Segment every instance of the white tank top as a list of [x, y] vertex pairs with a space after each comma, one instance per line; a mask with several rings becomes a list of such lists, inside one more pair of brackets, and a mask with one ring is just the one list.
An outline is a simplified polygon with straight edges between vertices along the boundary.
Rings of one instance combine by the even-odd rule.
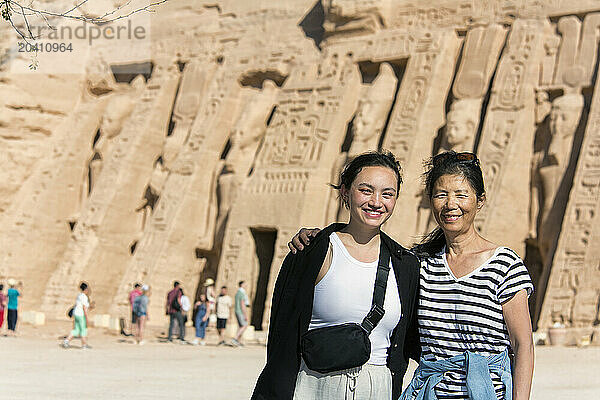
[[[331, 265], [327, 273], [315, 287], [311, 320], [308, 330], [351, 322], [360, 324], [371, 308], [378, 261], [367, 263], [359, 261], [351, 256], [335, 232], [330, 235], [333, 253]], [[385, 365], [392, 332], [399, 322], [401, 315], [401, 305], [395, 275], [392, 268], [388, 276], [386, 293], [384, 303], [385, 315], [370, 335], [371, 347], [371, 354], [368, 363], [376, 365]]]

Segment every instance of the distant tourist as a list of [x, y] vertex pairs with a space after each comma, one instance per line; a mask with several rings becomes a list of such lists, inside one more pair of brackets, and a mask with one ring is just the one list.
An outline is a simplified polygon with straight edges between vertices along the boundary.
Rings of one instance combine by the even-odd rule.
[[181, 295], [180, 284], [177, 280], [173, 284], [173, 289], [167, 294], [166, 305], [166, 314], [169, 315], [168, 342], [172, 342], [172, 337], [174, 325], [177, 322], [179, 329], [179, 339], [184, 342], [185, 338], [185, 327], [183, 321], [183, 317], [181, 303]]
[[244, 332], [248, 326], [248, 308], [250, 304], [247, 294], [244, 287], [244, 281], [239, 281], [238, 286], [239, 286], [235, 296], [235, 313], [238, 324], [238, 331], [237, 329], [236, 337], [232, 340], [232, 344], [236, 346], [242, 346], [241, 339]]
[[206, 328], [208, 324], [208, 317], [209, 319], [208, 309], [209, 305], [207, 299], [206, 294], [202, 293], [201, 292], [199, 300], [195, 304], [195, 322], [196, 338], [191, 344], [198, 345], [196, 344], [204, 345], [206, 344], [205, 340]]
[[180, 288], [181, 294], [181, 306], [183, 317], [183, 326], [184, 324], [184, 327], [188, 320], [188, 313], [191, 309], [191, 302], [189, 298], [184, 292], [182, 288]]
[[76, 337], [80, 338], [82, 343], [82, 349], [89, 349], [90, 347], [87, 343], [87, 329], [88, 313], [90, 308], [90, 304], [88, 296], [90, 290], [88, 284], [84, 282], [82, 282], [79, 287], [81, 292], [78, 294], [73, 311], [74, 323], [73, 331], [64, 339], [62, 346], [69, 349], [71, 340]]
[[6, 297], [3, 292], [4, 286], [3, 284], [0, 284], [0, 329], [2, 328], [4, 320], [4, 311], [7, 304], [7, 300]]
[[[18, 298], [22, 295], [22, 282], [17, 283], [14, 279], [8, 279], [8, 284], [9, 288], [7, 292], [8, 301], [7, 304], [7, 326], [9, 331], [9, 335], [14, 336], [16, 335], [16, 328], [18, 317]], [[17, 286], [21, 291], [16, 288]]]
[[148, 319], [148, 308], [150, 289], [148, 285], [143, 285], [141, 288], [141, 294], [134, 299], [133, 306], [133, 311], [136, 317], [136, 341], [138, 345], [143, 345], [144, 343], [143, 337], [145, 325]]
[[227, 295], [227, 287], [223, 286], [217, 299], [216, 304], [217, 328], [218, 333], [219, 337], [219, 341], [217, 345], [224, 345], [226, 344], [224, 335], [228, 318], [230, 314], [230, 309], [233, 303], [231, 297]]
[[128, 300], [130, 305], [131, 313], [131, 334], [135, 336], [135, 332], [136, 320], [137, 318], [133, 309], [134, 300], [143, 293], [142, 292], [141, 288], [143, 286], [139, 283], [135, 283], [134, 288], [133, 290], [129, 292], [128, 296]]

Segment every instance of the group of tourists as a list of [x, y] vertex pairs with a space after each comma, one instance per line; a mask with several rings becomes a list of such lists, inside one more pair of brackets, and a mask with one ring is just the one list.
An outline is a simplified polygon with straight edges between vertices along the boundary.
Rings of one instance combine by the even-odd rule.
[[[228, 289], [225, 285], [220, 288], [219, 294], [215, 297], [215, 284], [213, 278], [207, 278], [203, 285], [203, 289], [199, 295], [198, 300], [194, 303], [193, 318], [195, 329], [195, 338], [190, 344], [197, 345], [205, 345], [206, 330], [213, 314], [216, 318], [216, 327], [219, 339], [217, 345], [229, 345], [238, 347], [243, 346], [241, 338], [248, 326], [248, 315], [249, 299], [244, 287], [244, 281], [238, 282], [238, 289], [233, 300], [228, 294]], [[166, 296], [165, 310], [169, 318], [169, 326], [167, 340], [172, 343], [175, 327], [178, 331], [178, 338], [180, 342], [185, 342], [185, 326], [191, 305], [190, 301], [184, 293], [179, 282], [175, 281], [172, 289]], [[225, 339], [225, 333], [232, 306], [237, 320], [238, 328], [236, 335], [228, 344]]]
[[18, 318], [18, 301], [22, 294], [22, 283], [11, 278], [7, 280], [8, 289], [6, 294], [4, 294], [4, 284], [0, 283], [0, 332], [2, 329], [6, 317], [7, 333], [4, 335], [16, 337], [16, 329]]
[[[305, 400], [342, 399], [407, 400], [418, 399], [529, 400], [533, 372], [534, 354], [528, 299], [533, 290], [530, 276], [520, 257], [512, 249], [491, 242], [480, 235], [474, 225], [475, 217], [485, 204], [486, 195], [480, 162], [474, 153], [442, 152], [428, 161], [425, 176], [425, 190], [437, 228], [417, 244], [407, 250], [380, 229], [392, 214], [402, 185], [401, 167], [391, 152], [377, 151], [358, 155], [345, 166], [335, 187], [350, 215], [348, 224], [333, 224], [324, 229], [302, 229], [289, 243], [291, 251], [283, 262], [274, 288], [265, 367], [257, 380], [252, 399], [294, 399]], [[402, 392], [402, 383], [410, 357], [419, 363], [408, 387]]]
[[[209, 278], [204, 281], [203, 288], [198, 299], [194, 304], [193, 317], [196, 338], [189, 344], [206, 346], [206, 332], [210, 319], [211, 314], [216, 314], [216, 326], [219, 337], [219, 345], [242, 346], [241, 338], [248, 325], [248, 314], [249, 300], [245, 290], [243, 281], [239, 282], [239, 287], [235, 297], [235, 303], [227, 294], [227, 287], [223, 286], [218, 296], [214, 297], [214, 279]], [[94, 307], [94, 303], [90, 301], [91, 288], [87, 282], [80, 282], [79, 291], [74, 304], [67, 312], [68, 317], [73, 320], [73, 328], [63, 339], [61, 346], [69, 349], [74, 338], [81, 339], [81, 349], [90, 349], [88, 338], [89, 313]], [[169, 324], [167, 340], [171, 343], [176, 328], [180, 342], [185, 343], [185, 328], [192, 305], [179, 282], [175, 280], [172, 290], [166, 295], [166, 313], [169, 317]], [[148, 313], [149, 298], [151, 293], [150, 286], [136, 282], [128, 295], [128, 299], [131, 315], [131, 333], [125, 333], [123, 328], [121, 333], [127, 336], [134, 336], [135, 343], [142, 346], [145, 342], [144, 337], [145, 327], [149, 318]], [[4, 290], [4, 284], [0, 283], [0, 330], [3, 326], [6, 317], [9, 336], [15, 336], [18, 314], [18, 300], [22, 293], [22, 282], [17, 282], [13, 279], [8, 279], [7, 283], [9, 287], [5, 295]], [[235, 314], [239, 327], [236, 335], [228, 344], [225, 340], [225, 330], [232, 305], [235, 310]]]

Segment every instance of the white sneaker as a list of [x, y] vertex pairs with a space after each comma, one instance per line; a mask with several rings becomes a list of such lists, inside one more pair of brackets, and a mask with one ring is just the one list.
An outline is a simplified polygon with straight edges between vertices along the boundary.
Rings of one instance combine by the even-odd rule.
[[200, 340], [200, 345], [203, 346], [207, 345], [206, 344], [206, 343], [203, 339], [201, 342]]
[[61, 346], [64, 348], [69, 348], [70, 346], [69, 341], [65, 339], [62, 343]]
[[199, 344], [198, 339], [195, 339], [190, 343], [195, 346]]
[[138, 345], [143, 345], [146, 343], [144, 342], [146, 341], [142, 340], [138, 342]]

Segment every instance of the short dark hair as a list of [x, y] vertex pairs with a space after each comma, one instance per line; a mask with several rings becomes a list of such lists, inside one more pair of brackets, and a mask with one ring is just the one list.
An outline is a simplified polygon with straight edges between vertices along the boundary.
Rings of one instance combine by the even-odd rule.
[[79, 287], [81, 291], [83, 291], [87, 289], [88, 288], [88, 284], [84, 282], [81, 282], [80, 286]]
[[174, 281], [173, 286], [174, 288], [180, 285], [180, 282], [178, 281]]
[[0, 290], [3, 290], [4, 286], [3, 284], [0, 284]]
[[138, 288], [142, 286], [141, 285], [140, 283], [135, 283], [134, 288]]
[[331, 184], [334, 189], [340, 190], [342, 186], [348, 189], [356, 178], [356, 177], [365, 167], [378, 166], [389, 168], [395, 173], [397, 180], [397, 187], [396, 198], [399, 194], [402, 182], [401, 167], [399, 162], [391, 151], [383, 150], [379, 150], [377, 151], [371, 151], [360, 154], [351, 159], [344, 167], [339, 177], [339, 182], [337, 185]]
[[242, 285], [242, 283], [243, 285], [245, 281], [244, 280], [240, 280], [238, 283], [238, 287], [239, 285], [241, 288]]
[[222, 286], [221, 289], [227, 289], [227, 286]]

